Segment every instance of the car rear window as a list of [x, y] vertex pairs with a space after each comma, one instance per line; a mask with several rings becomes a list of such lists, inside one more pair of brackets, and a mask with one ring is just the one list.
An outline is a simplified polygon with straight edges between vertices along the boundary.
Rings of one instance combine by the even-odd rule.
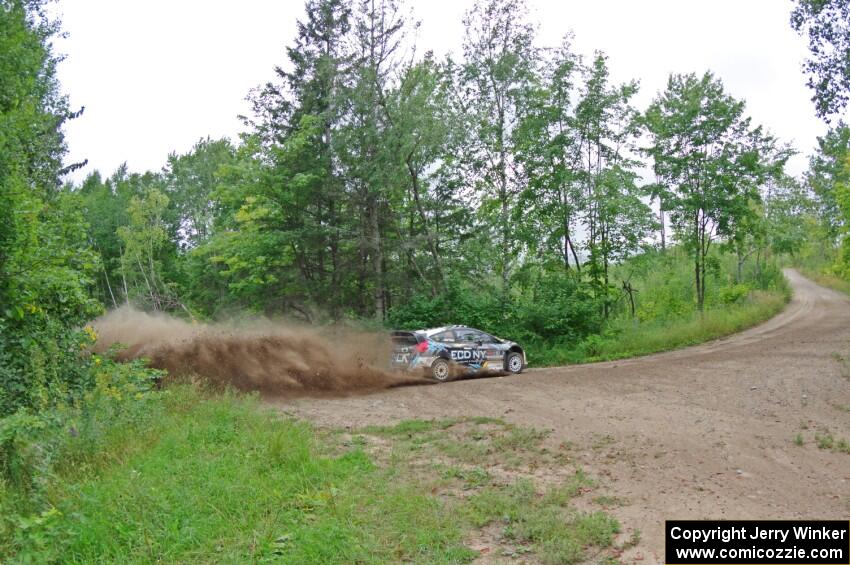
[[392, 333], [392, 340], [394, 344], [399, 345], [416, 345], [419, 341], [415, 333], [413, 332], [396, 331]]

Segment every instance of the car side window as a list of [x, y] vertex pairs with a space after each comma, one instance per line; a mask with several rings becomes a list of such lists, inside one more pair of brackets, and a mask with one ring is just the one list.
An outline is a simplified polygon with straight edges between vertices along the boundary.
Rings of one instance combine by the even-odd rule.
[[466, 343], [472, 342], [487, 341], [486, 337], [483, 333], [476, 330], [470, 329], [461, 329], [457, 331], [458, 341]]
[[455, 336], [453, 331], [449, 330], [432, 335], [430, 339], [439, 342], [443, 343], [447, 343], [447, 342], [451, 343], [455, 341]]
[[482, 336], [482, 342], [486, 344], [495, 344], [500, 342], [494, 337], [488, 334], [481, 332]]

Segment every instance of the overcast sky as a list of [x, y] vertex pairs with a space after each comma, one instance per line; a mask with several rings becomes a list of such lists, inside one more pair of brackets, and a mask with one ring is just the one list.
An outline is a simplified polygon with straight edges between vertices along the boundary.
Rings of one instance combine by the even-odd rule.
[[[146, 0], [59, 0], [55, 6], [69, 38], [57, 41], [57, 50], [67, 56], [58, 73], [73, 106], [86, 106], [84, 115], [66, 126], [71, 161], [89, 159], [89, 165], [73, 177], [78, 180], [96, 168], [108, 176], [125, 160], [131, 171], [160, 170], [170, 151], [185, 152], [201, 137], [235, 137], [243, 128], [237, 116], [249, 110], [244, 98], [250, 89], [272, 78], [274, 66], [285, 63], [285, 46], [293, 42], [296, 20], [304, 17], [301, 0]], [[564, 34], [573, 31], [576, 51], [590, 56], [596, 48], [607, 53], [613, 81], [639, 80], [642, 87], [635, 104], [642, 110], [665, 85], [669, 72], [715, 72], [733, 96], [746, 100], [748, 113], [780, 138], [793, 143], [804, 154], [811, 151], [826, 128], [816, 117], [800, 66], [807, 53], [805, 40], [797, 36], [788, 25], [791, 0], [529, 0], [532, 20], [540, 25], [539, 45], [557, 45]], [[417, 49], [459, 54], [463, 33], [461, 18], [473, 0], [409, 1], [421, 23]], [[798, 175], [806, 166], [805, 156], [792, 160], [789, 170]]]

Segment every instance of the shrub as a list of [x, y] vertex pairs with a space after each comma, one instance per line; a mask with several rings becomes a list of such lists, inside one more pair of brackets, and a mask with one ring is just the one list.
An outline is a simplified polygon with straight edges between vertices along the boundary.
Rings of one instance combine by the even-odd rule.
[[504, 304], [498, 288], [486, 286], [475, 288], [456, 279], [449, 280], [444, 291], [435, 297], [418, 295], [404, 305], [391, 308], [387, 322], [394, 328], [414, 329], [452, 324], [469, 325], [503, 337], [521, 341], [546, 340], [579, 340], [592, 333], [600, 331], [602, 324], [600, 303], [594, 298], [587, 283], [567, 273], [536, 268], [519, 273], [514, 292]]
[[744, 284], [736, 284], [731, 286], [723, 287], [719, 290], [719, 295], [720, 301], [724, 304], [732, 304], [740, 302], [746, 297], [750, 290], [748, 286]]
[[72, 470], [75, 474], [85, 476], [107, 463], [104, 457], [114, 460], [129, 447], [120, 445], [119, 438], [128, 431], [144, 429], [157, 415], [160, 403], [152, 397], [154, 381], [161, 377], [161, 372], [145, 368], [142, 362], [116, 363], [107, 357], [93, 356], [87, 370], [87, 380], [95, 384], [71, 404], [60, 404], [38, 412], [22, 407], [13, 414], [0, 419], [0, 547], [11, 540], [13, 545], [26, 544], [37, 549], [49, 545], [53, 535], [51, 527], [57, 516], [51, 502], [49, 485], [56, 473], [65, 470]]

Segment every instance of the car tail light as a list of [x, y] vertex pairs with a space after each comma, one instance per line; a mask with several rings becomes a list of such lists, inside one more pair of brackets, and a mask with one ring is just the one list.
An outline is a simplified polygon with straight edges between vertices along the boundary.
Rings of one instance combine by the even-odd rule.
[[415, 348], [417, 352], [422, 353], [426, 352], [428, 349], [428, 343], [424, 341], [419, 343], [418, 343], [416, 347]]

